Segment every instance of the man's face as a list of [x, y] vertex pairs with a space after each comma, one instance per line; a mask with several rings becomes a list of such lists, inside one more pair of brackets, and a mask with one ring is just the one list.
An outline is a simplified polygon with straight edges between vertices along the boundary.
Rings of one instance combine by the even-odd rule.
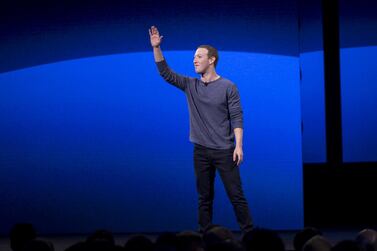
[[196, 73], [201, 74], [206, 72], [210, 65], [214, 60], [213, 58], [209, 59], [208, 56], [208, 50], [205, 48], [198, 48], [195, 53], [193, 63], [194, 63], [195, 71]]

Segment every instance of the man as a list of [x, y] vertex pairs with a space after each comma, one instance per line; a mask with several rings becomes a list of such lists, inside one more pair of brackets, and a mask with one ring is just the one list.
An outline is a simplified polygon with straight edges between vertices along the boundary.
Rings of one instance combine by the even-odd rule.
[[[241, 230], [245, 233], [251, 230], [253, 226], [247, 202], [243, 193], [238, 166], [243, 162], [243, 115], [238, 90], [232, 82], [218, 75], [215, 70], [219, 57], [216, 49], [208, 45], [199, 46], [195, 52], [194, 61], [195, 72], [200, 74], [200, 79], [183, 76], [172, 71], [168, 66], [163, 56], [160, 46], [162, 39], [157, 28], [152, 26], [149, 31], [151, 44], [153, 48], [154, 58], [161, 76], [169, 83], [184, 91], [186, 95], [190, 114], [190, 141], [194, 143], [194, 165], [198, 195], [199, 232], [204, 232], [212, 226], [212, 211], [214, 195], [214, 181], [217, 168], [220, 175], [228, 196], [233, 206]], [[234, 137], [236, 141], [236, 146], [234, 146]]]

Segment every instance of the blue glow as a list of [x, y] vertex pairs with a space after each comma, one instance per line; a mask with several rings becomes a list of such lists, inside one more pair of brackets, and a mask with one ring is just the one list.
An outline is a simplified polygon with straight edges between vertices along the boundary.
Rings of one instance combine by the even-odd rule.
[[[2, 200], [0, 215], [8, 215], [2, 222], [0, 232], [6, 232], [14, 222], [25, 221], [33, 222], [41, 232], [88, 232], [98, 228], [106, 228], [116, 232], [142, 232], [176, 231], [186, 229], [196, 229], [196, 195], [192, 162], [192, 146], [188, 139], [188, 112], [184, 94], [161, 79], [153, 62], [152, 53], [146, 52], [88, 58], [56, 63], [0, 74], [1, 91], [0, 108], [0, 196]], [[219, 73], [235, 82], [240, 90], [245, 119], [244, 144], [245, 161], [241, 168], [244, 190], [249, 201], [255, 225], [276, 229], [300, 229], [303, 225], [302, 165], [301, 153], [299, 64], [297, 57], [235, 52], [220, 52]], [[238, 230], [233, 211], [220, 181], [217, 176], [214, 222]], [[169, 51], [164, 53], [170, 66], [176, 71], [186, 75], [193, 75], [192, 51]]]

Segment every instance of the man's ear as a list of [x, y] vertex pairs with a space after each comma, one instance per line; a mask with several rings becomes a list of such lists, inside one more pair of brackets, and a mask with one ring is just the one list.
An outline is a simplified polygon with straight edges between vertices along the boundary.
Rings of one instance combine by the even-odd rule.
[[216, 59], [213, 55], [210, 59], [210, 62], [211, 64], [215, 62]]

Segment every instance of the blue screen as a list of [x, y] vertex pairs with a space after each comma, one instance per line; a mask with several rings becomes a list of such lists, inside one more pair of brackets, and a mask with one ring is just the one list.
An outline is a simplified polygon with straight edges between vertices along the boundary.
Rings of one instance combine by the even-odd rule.
[[377, 46], [367, 46], [369, 47], [351, 48], [343, 48], [341, 51], [341, 80], [342, 86], [341, 90], [342, 98], [342, 117], [343, 139], [343, 149], [344, 153], [343, 160], [346, 162], [358, 162], [377, 161], [377, 118], [376, 114], [377, 104], [377, 75], [376, 68]]
[[377, 65], [376, 61], [377, 53], [377, 33], [375, 32], [377, 28], [377, 2], [364, 0], [353, 2], [343, 0], [339, 2], [340, 18], [340, 57], [342, 112], [343, 148], [343, 161], [348, 162], [377, 162], [377, 118], [376, 114], [377, 104], [377, 76], [376, 69]]

